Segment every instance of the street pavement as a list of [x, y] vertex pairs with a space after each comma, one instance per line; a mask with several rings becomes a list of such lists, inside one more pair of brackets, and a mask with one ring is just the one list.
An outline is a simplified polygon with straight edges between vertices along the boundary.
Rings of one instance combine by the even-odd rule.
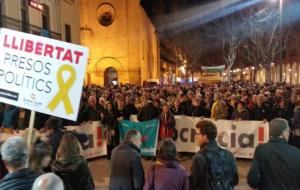
[[[93, 160], [89, 160], [89, 166], [91, 170], [95, 183], [96, 186], [96, 190], [107, 190], [108, 188], [110, 171], [110, 167], [111, 161], [110, 161], [103, 157], [104, 158], [98, 158]], [[250, 160], [240, 159], [238, 160], [237, 161], [238, 165], [239, 177], [239, 182], [238, 186], [236, 186], [235, 190], [251, 190], [251, 188], [247, 186], [246, 179], [247, 173], [248, 173], [251, 162]], [[181, 160], [181, 162], [186, 169], [189, 174], [191, 172], [190, 171], [192, 160], [191, 158], [186, 158], [186, 157]], [[151, 167], [154, 162], [150, 160], [147, 160], [143, 159], [143, 164], [145, 171], [146, 171]]]

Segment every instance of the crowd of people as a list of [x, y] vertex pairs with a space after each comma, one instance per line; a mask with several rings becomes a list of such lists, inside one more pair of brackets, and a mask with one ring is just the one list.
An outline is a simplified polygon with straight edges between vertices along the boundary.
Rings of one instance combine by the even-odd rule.
[[[47, 141], [33, 134], [32, 144], [26, 143], [26, 130], [24, 137], [13, 137], [4, 142], [1, 147], [1, 153], [2, 161], [0, 165], [0, 189], [31, 189], [32, 185], [36, 189], [46, 189], [50, 187], [69, 189], [95, 189], [94, 183], [87, 162], [81, 153], [88, 143], [87, 135], [76, 132], [67, 132], [63, 126], [72, 125], [79, 125], [84, 122], [101, 121], [108, 131], [107, 140], [108, 157], [111, 161], [110, 190], [160, 189], [167, 189], [233, 189], [238, 182], [238, 175], [236, 163], [232, 153], [222, 149], [216, 144], [217, 128], [213, 123], [205, 119], [200, 121], [196, 126], [198, 143], [202, 150], [194, 156], [190, 177], [177, 159], [176, 146], [172, 140], [174, 129], [176, 124], [175, 115], [181, 115], [204, 118], [238, 120], [256, 120], [270, 122], [270, 140], [267, 144], [258, 146], [256, 150], [248, 177], [248, 184], [252, 187], [262, 189], [299, 189], [300, 185], [297, 181], [299, 177], [299, 151], [296, 147], [300, 148], [300, 88], [287, 84], [260, 85], [255, 83], [244, 83], [238, 82], [233, 84], [222, 83], [211, 85], [198, 84], [141, 86], [133, 85], [102, 87], [92, 85], [83, 88], [78, 117], [76, 122], [64, 120], [38, 113], [36, 119], [35, 128], [48, 135]], [[141, 137], [138, 131], [132, 130], [125, 135], [124, 141], [120, 142], [118, 127], [118, 122], [122, 120], [130, 120], [131, 115], [137, 115], [137, 119], [142, 122], [158, 118], [160, 122], [159, 135], [160, 145], [156, 163], [151, 168], [145, 177], [143, 168], [140, 158], [140, 145]], [[0, 103], [0, 112], [1, 132], [7, 132], [20, 129], [20, 125], [27, 126], [30, 111]], [[272, 159], [268, 159], [268, 155], [273, 155]], [[273, 166], [277, 159], [277, 166]], [[286, 182], [290, 182], [288, 187]]]

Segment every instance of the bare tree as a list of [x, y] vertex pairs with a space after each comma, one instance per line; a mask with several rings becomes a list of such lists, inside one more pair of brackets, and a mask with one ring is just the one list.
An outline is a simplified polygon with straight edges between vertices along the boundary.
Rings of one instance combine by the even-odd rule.
[[270, 8], [264, 4], [260, 6], [248, 8], [243, 14], [245, 15], [243, 33], [245, 37], [244, 43], [242, 47], [243, 48], [242, 52], [245, 59], [253, 65], [261, 67], [266, 69], [265, 78], [265, 82], [271, 82], [271, 63], [275, 62], [275, 60], [281, 53], [286, 47], [287, 41], [289, 34], [288, 30], [284, 31], [284, 32], [280, 30], [280, 15], [278, 9]]
[[201, 31], [199, 28], [195, 28], [190, 30], [176, 35], [173, 39], [174, 42], [180, 51], [181, 53], [181, 57], [186, 69], [186, 75], [187, 79], [190, 75], [192, 78], [192, 82], [194, 79], [194, 74], [195, 72], [200, 70], [201, 64], [201, 59], [204, 55], [205, 53], [205, 43], [202, 36], [203, 36]]

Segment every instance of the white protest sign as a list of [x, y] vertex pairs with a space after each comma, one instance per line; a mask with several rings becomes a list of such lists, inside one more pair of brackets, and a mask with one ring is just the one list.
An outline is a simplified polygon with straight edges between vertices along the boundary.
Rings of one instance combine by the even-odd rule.
[[62, 118], [73, 120], [77, 119], [78, 112], [85, 71], [88, 55], [88, 49], [82, 46], [72, 44], [43, 37], [1, 28], [0, 33], [0, 101], [9, 104], [44, 113]]

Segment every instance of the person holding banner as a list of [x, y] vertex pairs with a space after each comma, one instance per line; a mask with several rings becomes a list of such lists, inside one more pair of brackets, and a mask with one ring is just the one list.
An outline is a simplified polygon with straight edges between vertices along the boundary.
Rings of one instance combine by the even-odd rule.
[[189, 180], [186, 172], [184, 167], [180, 164], [176, 157], [177, 156], [176, 145], [172, 139], [165, 139], [161, 141], [158, 155], [158, 159], [155, 164], [151, 167], [147, 173], [147, 178], [143, 190], [154, 190], [152, 189], [159, 190], [189, 190]]
[[161, 140], [167, 138], [172, 138], [174, 133], [174, 130], [176, 122], [174, 116], [169, 109], [168, 105], [166, 104], [163, 105], [162, 113], [161, 113], [159, 118], [160, 118], [159, 136], [159, 140]]
[[223, 101], [222, 98], [222, 94], [218, 92], [214, 94], [214, 99], [215, 101], [212, 106], [211, 113], [211, 118], [216, 119], [226, 119], [228, 115], [228, 111], [227, 110], [226, 105]]

